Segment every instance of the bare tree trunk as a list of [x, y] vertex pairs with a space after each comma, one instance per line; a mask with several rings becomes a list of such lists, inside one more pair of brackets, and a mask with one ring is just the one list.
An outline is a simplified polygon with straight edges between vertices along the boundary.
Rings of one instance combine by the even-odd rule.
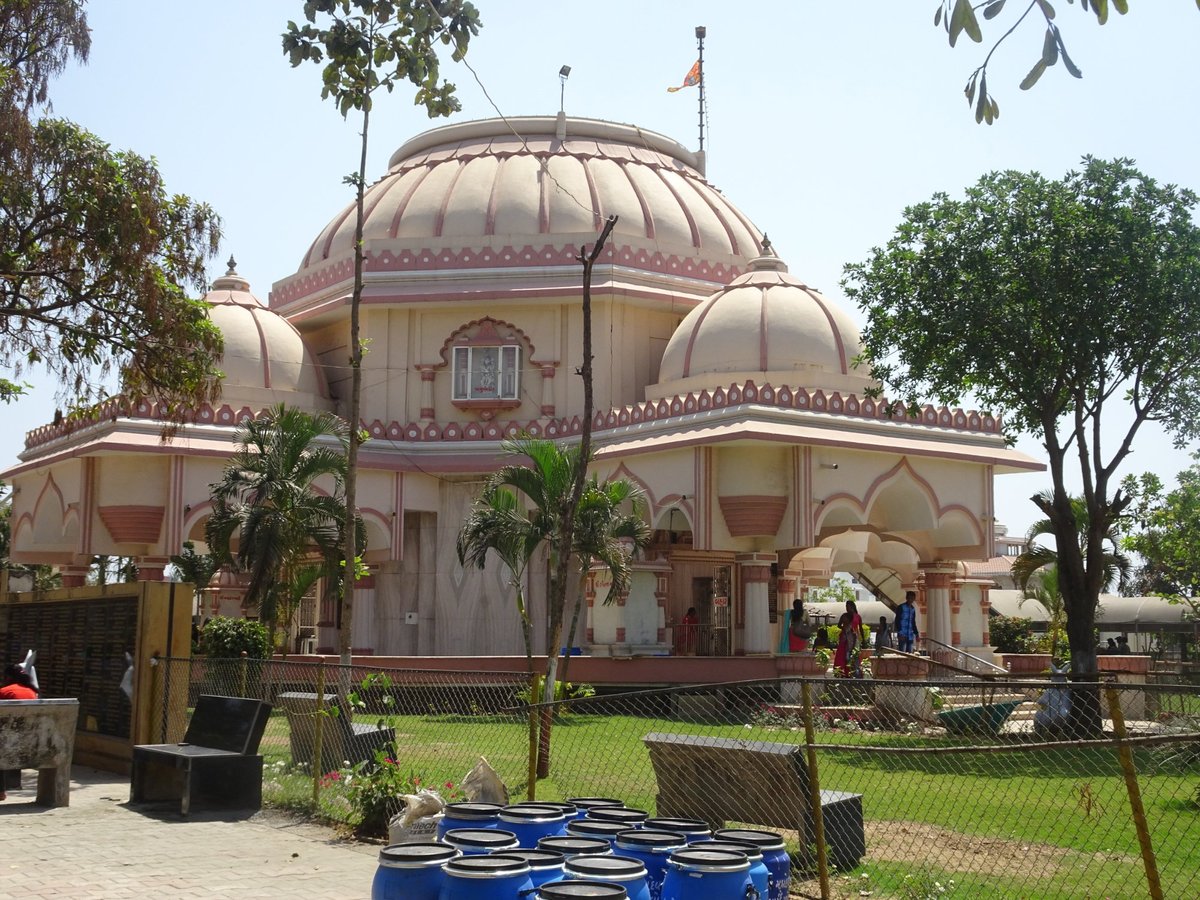
[[[609, 216], [590, 254], [582, 249], [578, 258], [583, 266], [582, 316], [583, 320], [583, 357], [580, 372], [584, 388], [584, 408], [578, 464], [570, 500], [564, 514], [559, 537], [559, 548], [551, 583], [553, 595], [547, 598], [552, 633], [555, 638], [555, 644], [548, 648], [547, 676], [543, 695], [545, 702], [553, 702], [555, 688], [554, 677], [557, 667], [567, 580], [573, 542], [575, 514], [582, 492], [591, 451], [591, 432], [594, 402], [593, 393], [591, 311], [591, 284], [593, 267], [617, 221], [617, 216]], [[550, 774], [550, 738], [554, 708], [545, 706], [542, 713], [539, 743], [538, 776], [544, 778]]]
[[352, 656], [353, 605], [357, 550], [356, 488], [358, 451], [360, 444], [361, 397], [362, 379], [361, 367], [362, 359], [359, 317], [363, 286], [364, 252], [363, 243], [365, 180], [368, 145], [370, 101], [369, 95], [363, 107], [363, 125], [356, 195], [355, 260], [354, 281], [350, 312], [350, 351], [351, 385], [348, 415], [350, 430], [344, 491], [346, 506], [344, 564], [342, 576], [342, 590], [338, 620], [340, 665], [350, 667]]

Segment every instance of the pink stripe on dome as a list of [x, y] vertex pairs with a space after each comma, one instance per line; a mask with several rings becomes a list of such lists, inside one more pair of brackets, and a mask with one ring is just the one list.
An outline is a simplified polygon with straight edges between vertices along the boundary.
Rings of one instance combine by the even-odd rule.
[[373, 200], [364, 208], [364, 231], [375, 210], [380, 204], [388, 192], [390, 192], [400, 180], [400, 176], [389, 175], [384, 178], [381, 183], [377, 184], [367, 193], [374, 194]]
[[[734, 231], [730, 224], [722, 213], [718, 205], [714, 203], [706, 191], [701, 190], [699, 185], [703, 184], [708, 187], [706, 183], [698, 183], [695, 179], [684, 177], [684, 182], [709, 208], [723, 227], [730, 243], [731, 251], [734, 255], [741, 255], [742, 251]], [[753, 229], [749, 229], [752, 235], [754, 233]]]
[[442, 237], [446, 212], [452, 198], [456, 186], [467, 166], [467, 162], [459, 161], [458, 167], [452, 176], [449, 184], [444, 191], [440, 207], [436, 216], [433, 231], [433, 236]]
[[768, 299], [769, 289], [760, 287], [760, 370], [765, 373], [769, 371], [768, 321]]
[[548, 173], [548, 168], [546, 160], [533, 156], [538, 165], [538, 172], [537, 179], [539, 191], [538, 212], [538, 225], [540, 234], [548, 234], [550, 230], [549, 199], [547, 191]]
[[702, 327], [704, 320], [720, 298], [724, 296], [724, 290], [707, 299], [688, 338], [683, 364], [682, 377], [687, 378], [690, 374], [690, 364], [696, 338]]
[[675, 199], [689, 226], [691, 234], [693, 247], [701, 249], [701, 242], [699, 229], [695, 219], [681, 195], [659, 169], [653, 167], [651, 170], [667, 188]]
[[601, 224], [605, 217], [602, 205], [591, 169], [586, 159], [580, 158], [579, 162], [583, 170], [589, 191], [594, 219], [594, 228], [598, 231], [602, 228]]
[[491, 236], [495, 234], [495, 225], [499, 188], [503, 175], [506, 159], [497, 157], [495, 175], [494, 175], [485, 216], [485, 222], [484, 235]]
[[426, 167], [416, 170], [416, 175], [413, 183], [399, 203], [393, 217], [388, 233], [389, 238], [396, 238], [401, 220], [414, 195], [432, 171], [432, 167]]
[[625, 176], [639, 203], [643, 214], [645, 236], [649, 239], [655, 239], [655, 227], [652, 213], [646, 200], [635, 180], [630, 174], [623, 161], [613, 160], [619, 171]]
[[845, 353], [845, 344], [835, 319], [821, 296], [805, 286], [800, 287], [810, 296], [826, 316], [835, 340], [842, 374], [848, 374], [848, 364]]

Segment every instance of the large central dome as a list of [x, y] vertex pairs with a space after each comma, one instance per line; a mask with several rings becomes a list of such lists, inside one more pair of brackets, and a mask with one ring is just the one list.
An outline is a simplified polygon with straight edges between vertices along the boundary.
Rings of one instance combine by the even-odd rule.
[[[560, 116], [481, 120], [437, 128], [408, 141], [391, 156], [388, 174], [369, 188], [366, 195], [364, 237], [369, 272], [385, 272], [574, 266], [579, 246], [593, 242], [608, 215], [619, 216], [612, 240], [615, 264], [679, 277], [727, 283], [759, 250], [759, 232], [747, 218], [704, 179], [697, 156], [669, 138], [634, 126]], [[286, 304], [335, 284], [352, 256], [355, 216], [353, 203], [332, 219], [310, 246], [296, 275], [275, 285], [272, 305]]]

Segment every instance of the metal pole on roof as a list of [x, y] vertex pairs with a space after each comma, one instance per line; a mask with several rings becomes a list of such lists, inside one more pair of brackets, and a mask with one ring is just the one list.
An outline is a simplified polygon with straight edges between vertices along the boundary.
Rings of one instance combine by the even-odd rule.
[[704, 150], [705, 124], [704, 107], [705, 89], [703, 63], [703, 56], [704, 40], [706, 36], [706, 26], [696, 26], [695, 35], [698, 41], [699, 107], [699, 149], [702, 154]]

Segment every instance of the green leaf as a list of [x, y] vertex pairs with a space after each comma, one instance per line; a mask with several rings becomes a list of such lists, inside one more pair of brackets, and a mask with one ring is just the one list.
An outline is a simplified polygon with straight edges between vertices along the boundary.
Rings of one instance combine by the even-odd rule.
[[1022, 81], [1019, 86], [1021, 90], [1028, 90], [1035, 85], [1047, 68], [1047, 65], [1044, 59], [1040, 59], [1029, 72]]
[[1102, 25], [1106, 24], [1108, 17], [1108, 0], [1092, 0], [1092, 6], [1097, 18], [1098, 22]]
[[1060, 36], [1058, 34], [1058, 42], [1059, 52], [1065, 67], [1072, 76], [1076, 78], [1082, 78], [1082, 72], [1073, 62], [1069, 56]]
[[994, 0], [984, 8], [984, 15], [985, 19], [990, 20], [997, 16], [1002, 10], [1007, 0]]
[[1127, 0], [1113, 0], [1113, 5], [1119, 14], [1124, 15], [1128, 13], [1128, 4]]
[[977, 124], [982, 122], [987, 104], [986, 74], [982, 74], [980, 81], [980, 87], [975, 116]]
[[1043, 14], [1047, 19], [1051, 20], [1055, 18], [1055, 11], [1049, 0], [1036, 0]]
[[[941, 22], [943, 11], [943, 7], [940, 2], [935, 13], [934, 22], [934, 26], [937, 27], [941, 24]], [[1196, 1], [1200, 4], [1200, 0]]]
[[1058, 46], [1058, 40], [1053, 29], [1047, 28], [1045, 35], [1043, 47], [1042, 60], [1047, 67], [1055, 65], [1058, 60], [1059, 53]]

